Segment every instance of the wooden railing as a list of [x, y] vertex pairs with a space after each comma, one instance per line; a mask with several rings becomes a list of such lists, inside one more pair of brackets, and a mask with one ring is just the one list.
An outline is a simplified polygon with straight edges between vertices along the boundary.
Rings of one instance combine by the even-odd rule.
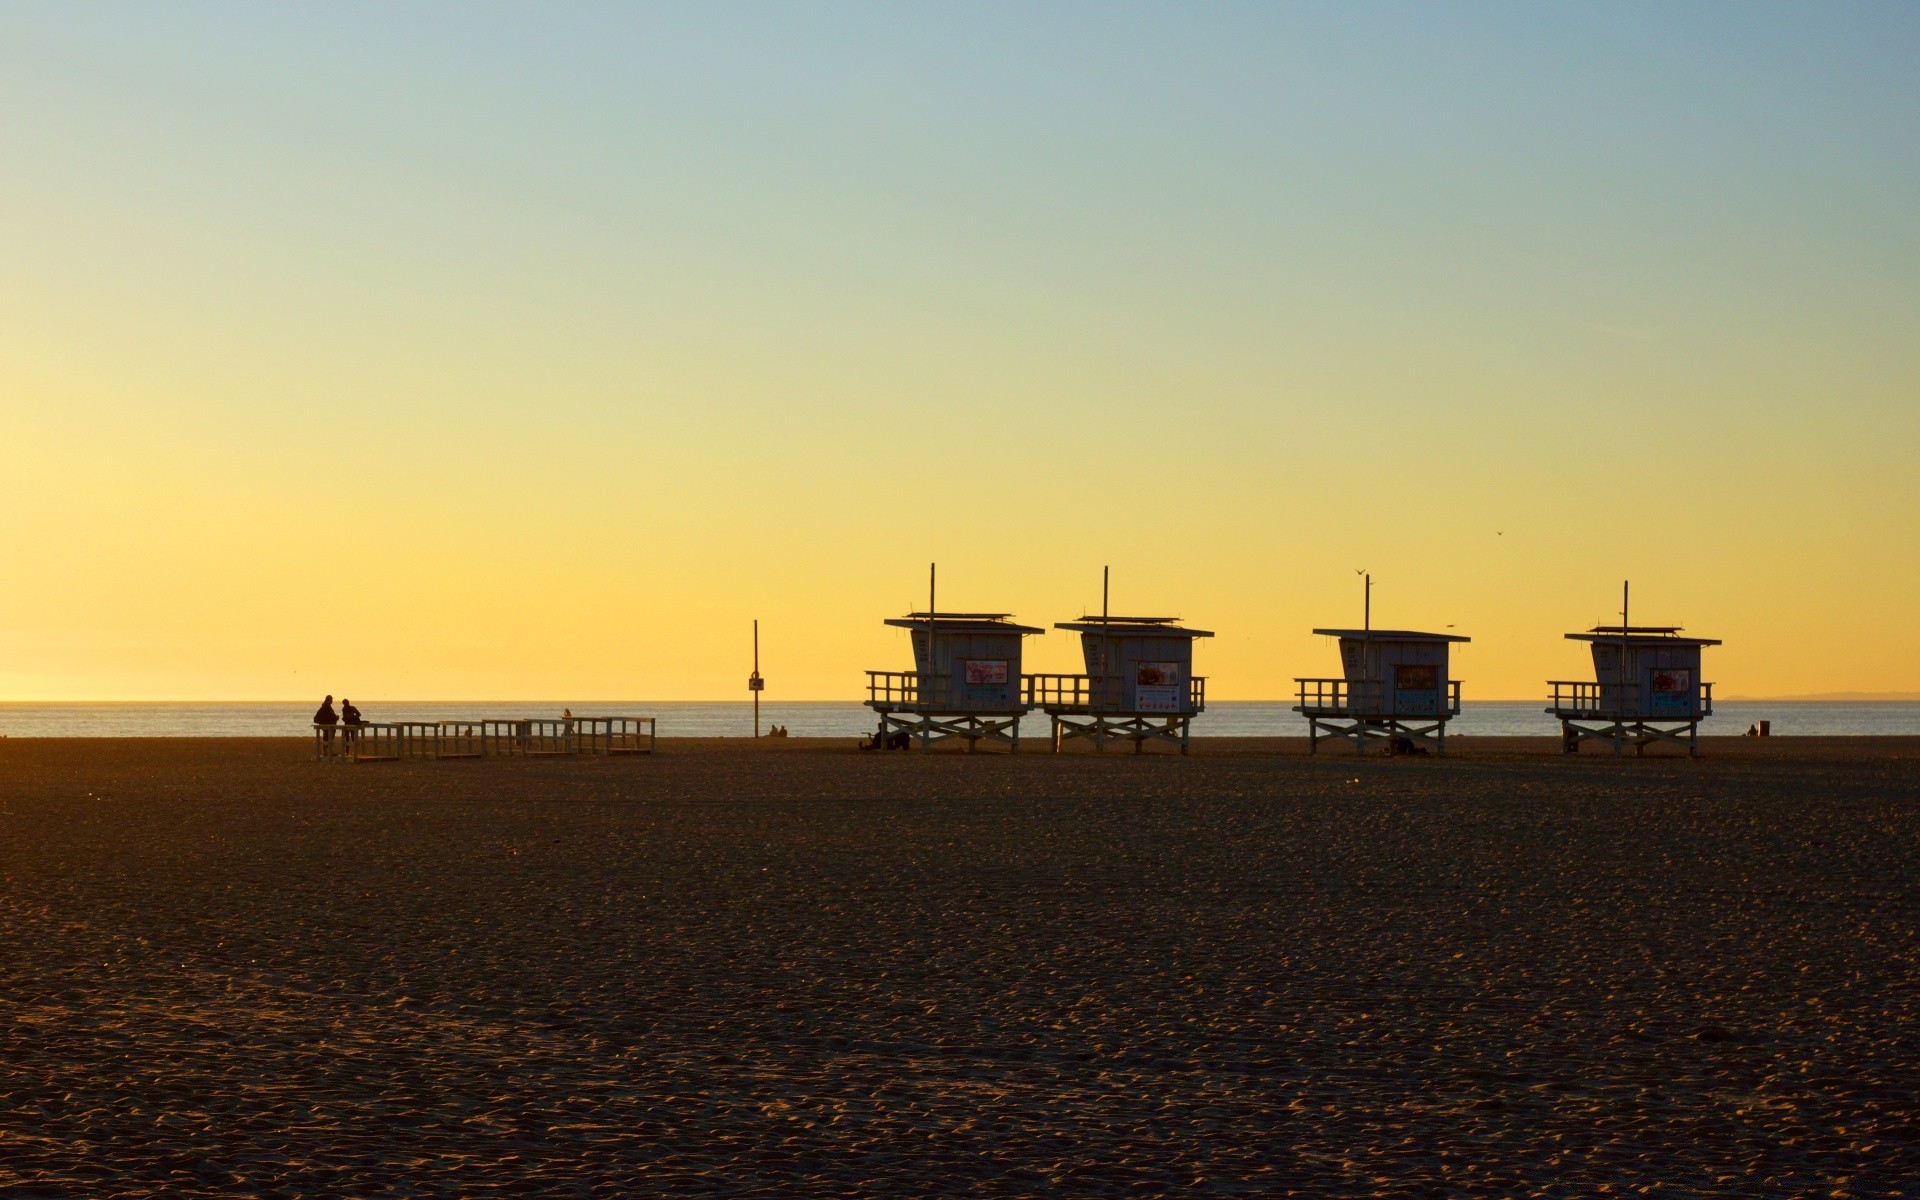
[[[1601, 712], [1603, 685], [1593, 681], [1548, 680], [1551, 691], [1549, 712], [1595, 714]], [[1604, 685], [1609, 711], [1631, 712], [1637, 705], [1637, 698], [1633, 694], [1637, 689], [1610, 684]]]
[[573, 721], [576, 732], [576, 752], [598, 755], [652, 752], [655, 746], [655, 719], [648, 717], [574, 717]]
[[[1021, 676], [1024, 700], [1029, 706], [1052, 709], [1098, 712], [1116, 712], [1122, 710], [1124, 690], [1122, 677], [1109, 675], [1061, 674], [1038, 673]], [[1204, 710], [1206, 677], [1194, 677], [1188, 681], [1186, 713], [1197, 713]]]
[[1118, 708], [1122, 681], [1116, 676], [1094, 676], [1082, 674], [1059, 674], [1041, 673], [1022, 676], [1023, 695], [1027, 704], [1050, 709], [1090, 709], [1094, 707]]
[[1397, 693], [1383, 680], [1350, 681], [1343, 678], [1297, 678], [1299, 700], [1297, 706], [1302, 712], [1332, 715], [1393, 717], [1398, 716], [1456, 716], [1460, 714], [1462, 681], [1448, 679], [1444, 701], [1437, 712], [1409, 707], [1398, 707]]
[[481, 757], [486, 753], [482, 734], [482, 723], [478, 721], [443, 721], [432, 722], [431, 758], [458, 758]]
[[523, 720], [518, 719], [487, 719], [480, 722], [482, 743], [485, 754], [489, 757], [517, 756], [521, 754]]
[[943, 675], [929, 675], [918, 672], [894, 672], [869, 670], [869, 705], [877, 707], [931, 709], [947, 703], [951, 695], [951, 679]]
[[439, 721], [402, 721], [393, 723], [389, 726], [395, 731], [399, 758], [433, 758], [437, 747], [439, 728]]
[[521, 722], [521, 743], [520, 754], [528, 756], [566, 756], [574, 753], [575, 745], [571, 720], [562, 719], [526, 719]]
[[652, 753], [657, 745], [655, 717], [573, 717], [552, 719], [489, 719], [474, 721], [410, 721], [329, 726], [314, 724], [316, 757], [325, 760], [372, 761], [408, 758], [442, 758], [597, 755]]
[[1621, 717], [1657, 719], [1663, 716], [1685, 719], [1712, 715], [1712, 682], [1700, 682], [1697, 698], [1686, 711], [1666, 711], [1643, 705], [1640, 685], [1607, 683], [1592, 681], [1550, 681], [1550, 706], [1547, 711], [1556, 715], [1594, 719]]
[[1363, 681], [1351, 682], [1343, 678], [1315, 678], [1295, 677], [1299, 688], [1299, 706], [1302, 710], [1333, 713], [1345, 713], [1361, 707], [1373, 712], [1384, 705], [1385, 681]]
[[944, 676], [926, 676], [915, 670], [870, 670], [866, 675], [866, 702], [873, 707], [898, 708], [921, 708], [938, 703], [951, 687], [940, 687], [951, 682]]
[[316, 757], [322, 760], [363, 761], [395, 760], [403, 756], [402, 726], [391, 723], [360, 723], [329, 725], [313, 724]]

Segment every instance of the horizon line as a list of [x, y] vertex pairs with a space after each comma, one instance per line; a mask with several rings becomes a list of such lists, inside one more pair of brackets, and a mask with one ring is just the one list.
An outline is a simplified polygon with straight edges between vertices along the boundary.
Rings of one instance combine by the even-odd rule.
[[[377, 697], [364, 701], [369, 704], [494, 704], [570, 706], [617, 703], [672, 704], [752, 704], [753, 697], [695, 698], [573, 698], [565, 697], [478, 698], [429, 697], [425, 698]], [[0, 705], [155, 705], [302, 704], [315, 703], [308, 697], [198, 698], [94, 698], [0, 698]], [[1772, 695], [1731, 695], [1719, 698], [1721, 703], [1817, 703], [1920, 702], [1920, 691], [1889, 691], [1885, 692], [1837, 692]], [[801, 698], [774, 700], [761, 694], [760, 704], [765, 707], [775, 704], [848, 704], [865, 706], [867, 702], [849, 698]], [[1544, 702], [1545, 696], [1497, 696], [1462, 699], [1463, 705], [1496, 703], [1503, 704]], [[1299, 697], [1213, 699], [1209, 704], [1296, 704]]]

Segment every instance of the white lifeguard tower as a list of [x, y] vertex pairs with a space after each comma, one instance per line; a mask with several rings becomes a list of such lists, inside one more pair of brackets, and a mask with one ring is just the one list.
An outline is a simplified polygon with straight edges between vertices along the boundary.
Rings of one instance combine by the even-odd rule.
[[883, 623], [910, 631], [916, 669], [910, 672], [869, 671], [869, 706], [879, 714], [881, 738], [903, 732], [918, 740], [923, 751], [949, 738], [965, 738], [972, 753], [981, 741], [1005, 742], [1015, 754], [1019, 748], [1019, 720], [1032, 709], [1021, 668], [1023, 639], [1029, 635], [1044, 634], [1044, 629], [1014, 623], [1006, 613], [939, 612], [934, 604], [931, 582], [929, 610], [887, 620]]
[[1297, 678], [1299, 701], [1294, 710], [1309, 720], [1310, 753], [1315, 753], [1322, 737], [1339, 737], [1353, 740], [1357, 754], [1365, 754], [1369, 741], [1387, 741], [1389, 753], [1417, 746], [1445, 755], [1445, 724], [1460, 713], [1461, 682], [1450, 676], [1450, 645], [1469, 642], [1469, 637], [1448, 633], [1370, 628], [1370, 575], [1366, 580], [1365, 621], [1361, 629], [1316, 628], [1313, 633], [1338, 639], [1343, 675], [1336, 678]]
[[1136, 755], [1150, 739], [1175, 744], [1183, 755], [1189, 752], [1191, 719], [1204, 709], [1205, 678], [1192, 674], [1194, 640], [1214, 636], [1210, 631], [1182, 628], [1174, 617], [1118, 617], [1106, 615], [1105, 579], [1103, 574], [1103, 614], [1054, 625], [1081, 634], [1085, 675], [1036, 674], [1028, 677], [1030, 698], [1051, 717], [1053, 749], [1058, 752], [1064, 738], [1085, 737], [1100, 751], [1110, 742], [1131, 741]]
[[1712, 714], [1711, 685], [1701, 679], [1702, 649], [1722, 644], [1721, 640], [1682, 636], [1681, 626], [1632, 626], [1628, 621], [1628, 589], [1623, 586], [1622, 624], [1566, 634], [1566, 639], [1590, 643], [1595, 671], [1594, 682], [1550, 680], [1551, 700], [1546, 712], [1561, 720], [1563, 752], [1577, 753], [1582, 742], [1591, 739], [1608, 743], [1616, 756], [1629, 744], [1641, 755], [1647, 745], [1663, 741], [1686, 745], [1689, 756], [1697, 755], [1699, 721]]

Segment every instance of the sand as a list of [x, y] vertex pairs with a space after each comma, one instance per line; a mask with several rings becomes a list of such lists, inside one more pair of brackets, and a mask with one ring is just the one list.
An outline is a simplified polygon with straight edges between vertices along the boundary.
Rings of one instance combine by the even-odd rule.
[[1195, 756], [859, 755], [838, 744], [664, 743], [654, 759], [315, 765], [298, 741], [23, 741], [0, 741], [0, 1191], [10, 1196], [1275, 1195], [1892, 1195], [1920, 1189], [1920, 1005], [1916, 1001], [1920, 739], [1712, 741], [1705, 759], [1563, 760], [1544, 743], [1461, 744], [1448, 761], [1300, 757], [1297, 743], [1201, 743]]

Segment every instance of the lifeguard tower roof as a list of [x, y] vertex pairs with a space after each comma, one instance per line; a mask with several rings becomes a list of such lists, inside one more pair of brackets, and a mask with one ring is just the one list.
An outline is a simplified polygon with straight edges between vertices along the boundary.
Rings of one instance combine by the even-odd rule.
[[1153, 636], [1198, 638], [1215, 636], [1211, 631], [1184, 628], [1177, 625], [1178, 617], [1134, 617], [1112, 616], [1104, 620], [1096, 616], [1084, 616], [1076, 621], [1056, 623], [1055, 628], [1090, 633], [1126, 636]]
[[915, 612], [899, 618], [884, 619], [885, 625], [924, 631], [930, 624], [936, 632], [953, 633], [999, 633], [1044, 634], [1043, 628], [1021, 625], [1010, 620], [1010, 614], [999, 613]]
[[1451, 642], [1463, 643], [1470, 642], [1470, 637], [1452, 634], [1414, 631], [1373, 629], [1374, 630], [1318, 628], [1311, 631], [1317, 635], [1331, 636], [1346, 639], [1368, 639], [1385, 642]]
[[1678, 636], [1683, 627], [1621, 626], [1597, 626], [1585, 632], [1569, 633], [1564, 636], [1569, 640], [1618, 643], [1624, 639], [1629, 645], [1712, 646], [1724, 644], [1721, 640]]

